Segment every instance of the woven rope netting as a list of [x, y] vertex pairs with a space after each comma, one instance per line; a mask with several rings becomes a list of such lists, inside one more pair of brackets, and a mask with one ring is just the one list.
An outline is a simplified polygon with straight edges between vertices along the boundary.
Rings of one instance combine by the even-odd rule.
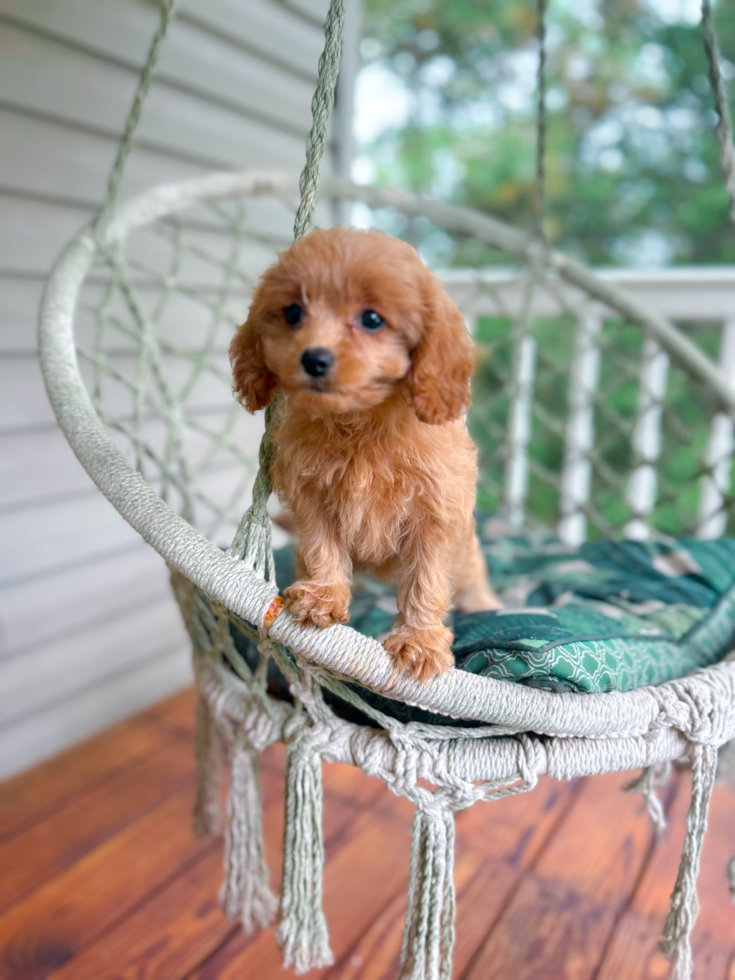
[[[223, 906], [248, 928], [270, 921], [276, 909], [263, 856], [257, 754], [279, 738], [287, 743], [286, 825], [278, 936], [286, 964], [302, 970], [332, 962], [321, 904], [321, 761], [344, 760], [380, 777], [417, 806], [401, 977], [449, 980], [453, 938], [452, 813], [473, 803], [531, 789], [542, 771], [559, 778], [644, 766], [643, 789], [655, 807], [655, 776], [664, 762], [687, 757], [695, 775], [685, 850], [665, 933], [677, 980], [691, 975], [689, 936], [696, 913], [696, 877], [718, 747], [735, 735], [735, 668], [730, 660], [659, 688], [585, 697], [534, 690], [456, 671], [425, 686], [397, 675], [382, 645], [343, 626], [320, 631], [295, 625], [277, 598], [268, 514], [270, 445], [267, 421], [248, 416], [232, 397], [227, 348], [235, 326], [242, 322], [256, 278], [290, 241], [315, 222], [326, 226], [353, 201], [376, 226], [400, 234], [406, 221], [420, 221], [458, 246], [474, 241], [485, 267], [447, 273], [445, 280], [478, 340], [478, 360], [470, 425], [481, 454], [480, 504], [511, 525], [552, 527], [571, 540], [617, 533], [712, 536], [733, 530], [735, 503], [732, 466], [735, 390], [717, 367], [718, 341], [706, 326], [674, 328], [640, 303], [553, 249], [540, 237], [542, 207], [532, 236], [483, 215], [382, 189], [324, 178], [316, 203], [317, 177], [337, 75], [343, 18], [343, 0], [331, 1], [302, 181], [270, 175], [216, 175], [150, 192], [121, 206], [116, 203], [118, 185], [173, 5], [166, 1], [99, 219], [67, 248], [48, 283], [41, 315], [41, 357], [49, 395], [71, 444], [99, 487], [173, 569], [173, 585], [193, 644], [197, 683], [198, 829], [209, 832], [219, 826], [218, 791], [225, 746], [231, 759]], [[455, 727], [399, 722], [367, 705], [358, 685], [469, 724]], [[287, 680], [293, 704], [268, 696], [268, 674], [274, 663]], [[333, 694], [370, 718], [372, 726], [346, 722], [329, 707]], [[710, 12], [705, 2], [705, 24], [716, 92], [722, 93]], [[258, 664], [248, 663], [235, 641], [234, 627], [259, 647]], [[723, 164], [732, 169], [730, 120], [722, 116]], [[543, 152], [539, 153], [539, 203], [543, 198]]]
[[[617, 311], [549, 275], [534, 288], [534, 316], [520, 337], [523, 272], [506, 267], [500, 275], [466, 269], [446, 277], [447, 287], [471, 316], [478, 352], [469, 427], [480, 449], [480, 507], [493, 512], [521, 511], [524, 524], [555, 528], [570, 507], [586, 518], [589, 536], [620, 534], [637, 518], [650, 530], [666, 535], [693, 534], [714, 523], [721, 533], [732, 531], [734, 504], [730, 442], [713, 439], [723, 413], [715, 391], [691, 380], [690, 371]], [[296, 195], [282, 194], [269, 197], [217, 199], [163, 218], [131, 233], [111, 254], [99, 253], [80, 297], [76, 342], [83, 374], [98, 412], [131, 462], [164, 499], [218, 545], [230, 541], [252, 488], [263, 421], [246, 415], [232, 399], [227, 348], [234, 329], [242, 321], [256, 277], [288, 242], [288, 223]], [[589, 438], [576, 444], [577, 463], [588, 468], [589, 492], [575, 503], [565, 496], [564, 476], [569, 467], [570, 431], [580, 399], [585, 399]], [[527, 430], [520, 442], [510, 422], [522, 384], [517, 347], [534, 363], [525, 403]], [[686, 340], [716, 361], [721, 338], [716, 326], [705, 324], [682, 330]], [[508, 490], [509, 463], [527, 468], [525, 490], [511, 497]], [[643, 510], [637, 510], [632, 484], [643, 478], [652, 482]], [[400, 221], [375, 209], [375, 223], [400, 227]], [[654, 422], [655, 438], [647, 447], [642, 438], [646, 421]], [[594, 388], [588, 383], [590, 367], [597, 376]]]

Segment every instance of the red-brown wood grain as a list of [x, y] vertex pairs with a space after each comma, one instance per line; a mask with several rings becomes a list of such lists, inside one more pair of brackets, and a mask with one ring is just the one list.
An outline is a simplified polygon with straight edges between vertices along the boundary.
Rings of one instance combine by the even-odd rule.
[[[221, 913], [217, 899], [222, 877], [222, 837], [200, 841], [192, 834], [194, 698], [189, 690], [154, 707], [0, 787], [0, 979], [5, 980], [244, 980], [285, 978], [272, 928], [247, 937]], [[689, 789], [688, 775], [678, 774], [664, 793], [671, 826], [657, 847], [640, 797], [620, 792], [628, 777], [617, 775], [564, 784], [543, 778], [532, 793], [470, 808], [458, 815], [455, 878], [459, 906], [454, 977], [460, 980], [666, 980], [669, 965], [657, 949], [683, 840]], [[401, 939], [410, 851], [411, 805], [391, 794], [381, 783], [345, 766], [324, 766], [325, 904], [336, 965], [308, 974], [314, 980], [392, 980], [396, 972]], [[735, 980], [735, 908], [729, 897], [724, 868], [735, 851], [735, 792], [719, 786], [714, 795], [700, 878], [701, 915], [695, 931], [696, 980]], [[267, 751], [262, 762], [266, 848], [274, 887], [280, 875], [283, 814], [284, 755], [282, 745]]]

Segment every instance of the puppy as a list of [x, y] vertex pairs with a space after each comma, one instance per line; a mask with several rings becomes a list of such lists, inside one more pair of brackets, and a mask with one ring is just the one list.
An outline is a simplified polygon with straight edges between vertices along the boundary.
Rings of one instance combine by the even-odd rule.
[[353, 562], [367, 565], [375, 575], [396, 584], [399, 615], [384, 645], [401, 669], [424, 682], [452, 667], [451, 632], [443, 623], [452, 602], [461, 611], [496, 609], [500, 604], [489, 583], [473, 520], [477, 473], [476, 450], [462, 419], [469, 406], [473, 348], [460, 313], [412, 246], [379, 232], [334, 228], [314, 231], [293, 243], [263, 275], [254, 293], [247, 321], [238, 329], [229, 349], [236, 395], [251, 413], [267, 406], [279, 388], [284, 394], [274, 425], [275, 456], [271, 471], [275, 491], [294, 516], [298, 534], [297, 581], [283, 593], [296, 620], [324, 627], [348, 620]]

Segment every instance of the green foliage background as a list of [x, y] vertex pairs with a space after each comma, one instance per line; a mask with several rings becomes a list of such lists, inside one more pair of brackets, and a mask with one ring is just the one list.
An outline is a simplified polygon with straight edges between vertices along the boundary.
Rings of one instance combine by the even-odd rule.
[[[728, 226], [726, 196], [722, 182], [707, 65], [698, 24], [667, 22], [647, 0], [550, 0], [548, 12], [548, 180], [546, 232], [550, 240], [594, 265], [735, 263], [735, 237]], [[413, 106], [405, 126], [387, 130], [362, 151], [374, 166], [374, 180], [491, 212], [515, 224], [529, 224], [534, 206], [536, 3], [528, 0], [364, 0], [363, 64], [382, 66], [410, 96]], [[715, 11], [727, 77], [735, 78], [735, 2], [720, 0]], [[445, 261], [469, 258], [445, 252]]]
[[[711, 88], [699, 25], [664, 16], [676, 3], [643, 0], [550, 0], [548, 14], [548, 105], [546, 233], [551, 242], [593, 266], [735, 263], [735, 242], [720, 165]], [[374, 181], [489, 212], [517, 226], [532, 228], [536, 203], [535, 187], [537, 22], [535, 0], [365, 0], [362, 52], [366, 73], [382, 71], [382, 91], [394, 91], [411, 108], [401, 126], [387, 127], [360, 151]], [[640, 332], [622, 323], [608, 323], [602, 332], [603, 355], [595, 427], [600, 463], [595, 465], [591, 499], [600, 523], [590, 528], [592, 538], [608, 527], [620, 533], [631, 514], [625, 500], [625, 479], [637, 462], [630, 437], [638, 406], [637, 373], [644, 347]], [[664, 534], [680, 534], [696, 527], [699, 485], [713, 409], [706, 392], [695, 390], [684, 372], [672, 366], [664, 409], [658, 499], [652, 522]], [[564, 415], [575, 325], [572, 317], [534, 324], [538, 352], [530, 459], [528, 509], [541, 522], [554, 525], [559, 493], [545, 474], [559, 474], [563, 455], [563, 431], [553, 424]], [[476, 373], [471, 428], [481, 453], [480, 506], [495, 511], [501, 500], [509, 400], [506, 384], [511, 367], [510, 320], [486, 317], [478, 326], [478, 341], [486, 346]], [[452, 239], [422, 220], [404, 221], [381, 214], [378, 223], [418, 244], [426, 258], [437, 266], [509, 265], [507, 257], [469, 240]], [[720, 0], [715, 9], [727, 80], [735, 79], [735, 2]], [[720, 337], [714, 326], [700, 326], [691, 334], [709, 355], [716, 358]]]

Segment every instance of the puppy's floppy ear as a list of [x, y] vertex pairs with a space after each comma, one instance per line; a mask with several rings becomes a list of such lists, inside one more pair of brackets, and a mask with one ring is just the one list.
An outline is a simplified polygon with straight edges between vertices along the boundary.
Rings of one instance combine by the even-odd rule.
[[241, 404], [251, 413], [264, 408], [270, 403], [277, 386], [276, 378], [266, 367], [260, 327], [251, 311], [249, 317], [243, 325], [239, 327], [229, 347], [229, 354], [233, 375], [233, 390]]
[[428, 424], [442, 424], [459, 418], [468, 410], [470, 403], [470, 379], [473, 368], [473, 345], [460, 312], [434, 275], [427, 271], [424, 292], [423, 334], [412, 354], [412, 363], [407, 379], [412, 404], [418, 418]]

